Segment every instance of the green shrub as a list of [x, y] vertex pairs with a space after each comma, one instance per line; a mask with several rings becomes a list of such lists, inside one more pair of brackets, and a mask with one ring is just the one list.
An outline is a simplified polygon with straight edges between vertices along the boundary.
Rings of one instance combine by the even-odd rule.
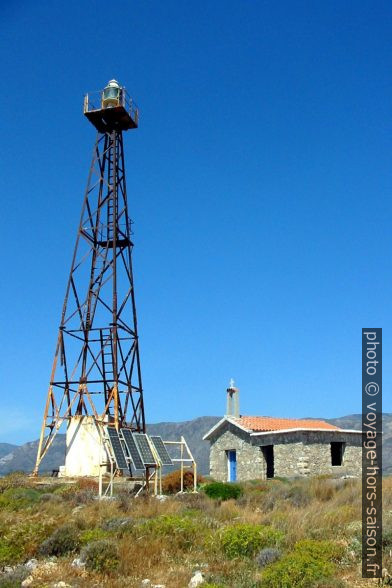
[[79, 532], [75, 526], [70, 524], [66, 524], [54, 531], [41, 545], [39, 549], [39, 554], [45, 556], [59, 556], [74, 552], [78, 550], [80, 546]]
[[305, 539], [296, 544], [293, 551], [284, 557], [278, 562], [269, 566], [265, 571], [262, 577], [262, 584], [267, 588], [307, 588], [314, 585], [318, 582], [320, 587], [333, 577], [335, 566], [332, 562], [341, 560], [342, 552], [341, 548], [338, 544], [331, 541], [320, 541], [309, 539]]
[[95, 528], [91, 529], [88, 529], [82, 532], [79, 538], [80, 542], [81, 545], [85, 545], [93, 541], [102, 540], [100, 539], [105, 539], [108, 537], [109, 533], [101, 528]]
[[185, 548], [189, 547], [193, 544], [196, 537], [200, 535], [202, 530], [199, 521], [196, 521], [188, 517], [176, 515], [164, 515], [157, 518], [148, 520], [138, 526], [138, 530], [143, 533], [147, 532], [157, 536], [168, 537], [172, 542], [175, 541], [179, 547]]
[[280, 544], [284, 536], [283, 533], [271, 527], [267, 526], [248, 524], [238, 524], [236, 525], [227, 527], [220, 531], [220, 544], [223, 551], [228, 558], [243, 557], [251, 557], [259, 550], [265, 547], [272, 547]]
[[296, 543], [294, 547], [295, 552], [307, 554], [315, 559], [323, 559], [327, 561], [332, 561], [339, 562], [342, 556], [342, 547], [334, 541], [322, 540], [304, 539]]
[[9, 542], [3, 539], [0, 543], [0, 566], [11, 565], [19, 561], [23, 558], [24, 551], [23, 544]]
[[13, 488], [15, 487], [9, 487], [3, 491], [0, 495], [0, 508], [4, 508], [10, 510], [17, 510], [32, 506], [32, 505], [40, 500], [41, 493], [33, 488], [23, 487]]
[[207, 484], [203, 486], [203, 490], [210, 498], [223, 500], [234, 499], [239, 498], [242, 494], [242, 489], [239, 485], [230, 483], [217, 482], [213, 482]]
[[45, 522], [33, 522], [29, 520], [19, 521], [16, 524], [7, 526], [3, 525], [0, 529], [0, 567], [7, 565], [14, 565], [34, 555], [39, 545], [52, 529], [52, 524]]
[[328, 579], [333, 577], [335, 568], [334, 564], [328, 562], [324, 559], [316, 559], [307, 553], [293, 552], [283, 557], [279, 561], [268, 566], [262, 575], [262, 584], [263, 588], [308, 588], [314, 586], [315, 582]]
[[118, 567], [120, 561], [117, 547], [115, 543], [108, 540], [98, 540], [92, 542], [85, 546], [81, 553], [80, 558], [86, 565], [86, 569], [107, 574], [114, 572]]

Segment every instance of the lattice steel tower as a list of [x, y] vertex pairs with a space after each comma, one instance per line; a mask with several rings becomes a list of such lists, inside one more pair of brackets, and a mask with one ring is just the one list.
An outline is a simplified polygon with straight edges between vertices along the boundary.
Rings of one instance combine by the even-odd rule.
[[35, 469], [35, 475], [61, 424], [77, 415], [90, 415], [98, 423], [113, 422], [117, 428], [126, 424], [136, 431], [145, 431], [145, 422], [132, 263], [131, 221], [128, 214], [123, 141], [123, 131], [138, 128], [138, 110], [123, 87], [113, 79], [102, 92], [86, 95], [84, 102], [84, 114], [98, 131], [90, 170], [61, 318], [46, 403]]

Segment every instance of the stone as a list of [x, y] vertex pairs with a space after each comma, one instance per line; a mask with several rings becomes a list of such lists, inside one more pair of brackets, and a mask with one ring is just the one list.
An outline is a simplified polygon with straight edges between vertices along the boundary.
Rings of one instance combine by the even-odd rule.
[[81, 558], [76, 558], [72, 561], [71, 565], [72, 567], [79, 568], [84, 568], [86, 564], [85, 563]]
[[43, 572], [46, 573], [53, 571], [57, 566], [58, 564], [54, 561], [46, 561], [39, 565], [38, 569]]
[[23, 588], [24, 588], [28, 587], [32, 585], [34, 581], [34, 577], [31, 575], [26, 578], [26, 579], [22, 581], [21, 586]]
[[9, 574], [13, 572], [14, 571], [14, 567], [12, 566], [5, 566], [3, 570], [5, 572], [3, 573]]
[[34, 570], [38, 565], [38, 560], [33, 558], [29, 560], [25, 563], [25, 568], [27, 568], [29, 570]]
[[71, 585], [68, 584], [63, 581], [60, 581], [54, 584], [53, 583], [53, 588], [71, 588]]
[[155, 498], [160, 501], [163, 502], [167, 500], [168, 498], [168, 496], [164, 495], [156, 495]]
[[141, 587], [150, 587], [151, 585], [151, 580], [147, 579], [143, 579], [141, 583]]
[[193, 576], [190, 581], [188, 585], [188, 588], [196, 588], [204, 583], [204, 579], [202, 573], [199, 571], [197, 571]]

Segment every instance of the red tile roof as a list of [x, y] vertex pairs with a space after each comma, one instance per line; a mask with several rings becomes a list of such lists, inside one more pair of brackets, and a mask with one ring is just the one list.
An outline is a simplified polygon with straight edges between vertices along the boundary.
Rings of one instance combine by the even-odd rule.
[[258, 432], [267, 431], [273, 431], [291, 429], [313, 429], [336, 430], [340, 428], [321, 420], [292, 419], [284, 418], [262, 417], [243, 416], [234, 420], [241, 426], [247, 429]]

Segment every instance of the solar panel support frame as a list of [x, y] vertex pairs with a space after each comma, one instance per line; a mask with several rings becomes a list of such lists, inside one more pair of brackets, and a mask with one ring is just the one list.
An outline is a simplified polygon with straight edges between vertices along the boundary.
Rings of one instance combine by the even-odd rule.
[[164, 441], [165, 445], [180, 446], [180, 458], [172, 458], [173, 464], [180, 463], [181, 475], [181, 485], [179, 493], [180, 494], [184, 493], [184, 478], [185, 468], [190, 468], [193, 472], [193, 493], [197, 493], [197, 464], [191, 451], [184, 437], [182, 435], [180, 441]]

